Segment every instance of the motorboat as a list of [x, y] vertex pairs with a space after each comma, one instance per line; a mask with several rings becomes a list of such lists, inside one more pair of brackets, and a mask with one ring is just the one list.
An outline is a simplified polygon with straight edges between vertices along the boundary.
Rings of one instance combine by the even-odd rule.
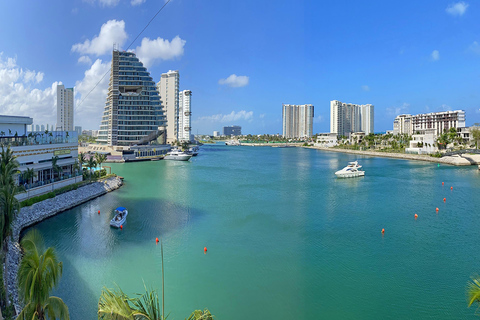
[[341, 170], [340, 170], [334, 173], [337, 177], [344, 178], [363, 176], [364, 176], [366, 172], [358, 170], [363, 166], [358, 165], [358, 161], [353, 161], [355, 162], [349, 162], [349, 164]]
[[225, 141], [225, 145], [235, 146], [239, 146], [242, 144], [237, 140], [228, 140], [230, 141]]
[[125, 223], [127, 215], [128, 215], [128, 210], [124, 207], [119, 207], [115, 209], [115, 215], [110, 222], [110, 226], [112, 227], [119, 228]]
[[191, 154], [193, 156], [197, 156], [198, 154], [198, 150], [200, 149], [197, 146], [189, 148], [189, 150], [185, 152], [188, 154]]
[[192, 157], [192, 155], [177, 149], [173, 149], [165, 155], [164, 160], [187, 161]]

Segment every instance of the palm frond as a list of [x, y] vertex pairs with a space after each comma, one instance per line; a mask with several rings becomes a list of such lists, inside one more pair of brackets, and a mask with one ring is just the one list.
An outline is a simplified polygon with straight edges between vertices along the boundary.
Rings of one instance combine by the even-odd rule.
[[130, 305], [131, 299], [119, 288], [112, 290], [104, 287], [100, 296], [98, 304], [98, 319], [113, 320], [135, 320], [134, 313]]
[[44, 310], [46, 315], [51, 319], [69, 320], [69, 311], [67, 306], [61, 298], [53, 296], [50, 296], [47, 300], [43, 307]]
[[469, 307], [475, 302], [480, 302], [480, 279], [477, 275], [476, 277], [472, 277], [472, 280], [468, 283], [467, 288], [468, 303], [468, 307]]

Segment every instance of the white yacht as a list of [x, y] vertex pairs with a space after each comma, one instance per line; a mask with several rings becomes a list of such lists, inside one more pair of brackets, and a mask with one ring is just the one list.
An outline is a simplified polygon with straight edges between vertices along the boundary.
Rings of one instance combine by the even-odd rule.
[[361, 167], [356, 160], [355, 162], [349, 162], [348, 166], [334, 173], [338, 177], [345, 178], [362, 176], [366, 175], [364, 171], [357, 170], [361, 168]]
[[225, 145], [238, 146], [242, 145], [241, 144], [238, 140], [228, 140], [230, 141], [225, 141]]
[[164, 158], [164, 160], [187, 161], [192, 157], [192, 155], [177, 149], [173, 149], [169, 152], [168, 152]]

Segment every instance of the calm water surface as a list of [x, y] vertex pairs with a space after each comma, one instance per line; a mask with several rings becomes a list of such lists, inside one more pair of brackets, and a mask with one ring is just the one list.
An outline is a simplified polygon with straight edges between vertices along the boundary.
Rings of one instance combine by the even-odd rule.
[[[72, 320], [96, 319], [97, 302], [103, 286], [114, 287], [116, 283], [128, 294], [141, 293], [144, 285], [161, 290], [160, 247], [155, 244], [155, 237], [163, 238], [165, 261], [165, 301], [169, 319], [183, 319], [196, 309], [208, 308], [220, 319], [475, 319], [474, 308], [466, 308], [465, 288], [470, 276], [480, 272], [480, 175], [475, 166], [466, 168], [392, 159], [363, 157], [296, 148], [233, 147], [211, 145], [203, 146], [199, 156], [186, 163], [164, 161], [120, 164], [111, 164], [112, 170], [125, 178], [125, 185], [120, 189], [37, 225], [49, 246], [55, 246], [64, 265], [64, 273], [55, 295], [62, 297], [69, 307]], [[367, 173], [364, 178], [336, 179], [333, 173], [358, 158]], [[129, 214], [123, 231], [112, 229], [108, 225], [116, 206], [127, 206]]]

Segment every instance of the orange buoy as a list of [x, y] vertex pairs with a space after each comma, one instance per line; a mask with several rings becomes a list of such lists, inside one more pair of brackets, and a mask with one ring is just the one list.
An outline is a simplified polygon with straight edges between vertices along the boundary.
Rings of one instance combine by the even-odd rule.
[[446, 202], [446, 198], [443, 198], [443, 201]]
[[452, 185], [451, 190], [453, 190], [453, 186]]
[[442, 187], [444, 184], [444, 182], [442, 182]]
[[207, 252], [207, 247], [204, 247], [204, 252]]
[[160, 242], [159, 241], [158, 236], [156, 239], [156, 243]]
[[436, 211], [437, 213], [439, 210], [437, 206]]
[[418, 214], [416, 214], [414, 216], [416, 220], [418, 218]]
[[100, 210], [98, 210], [98, 214], [100, 214]]
[[121, 224], [120, 229], [123, 230], [123, 225], [122, 226]]
[[385, 229], [383, 227], [381, 233], [384, 234], [385, 233]]

